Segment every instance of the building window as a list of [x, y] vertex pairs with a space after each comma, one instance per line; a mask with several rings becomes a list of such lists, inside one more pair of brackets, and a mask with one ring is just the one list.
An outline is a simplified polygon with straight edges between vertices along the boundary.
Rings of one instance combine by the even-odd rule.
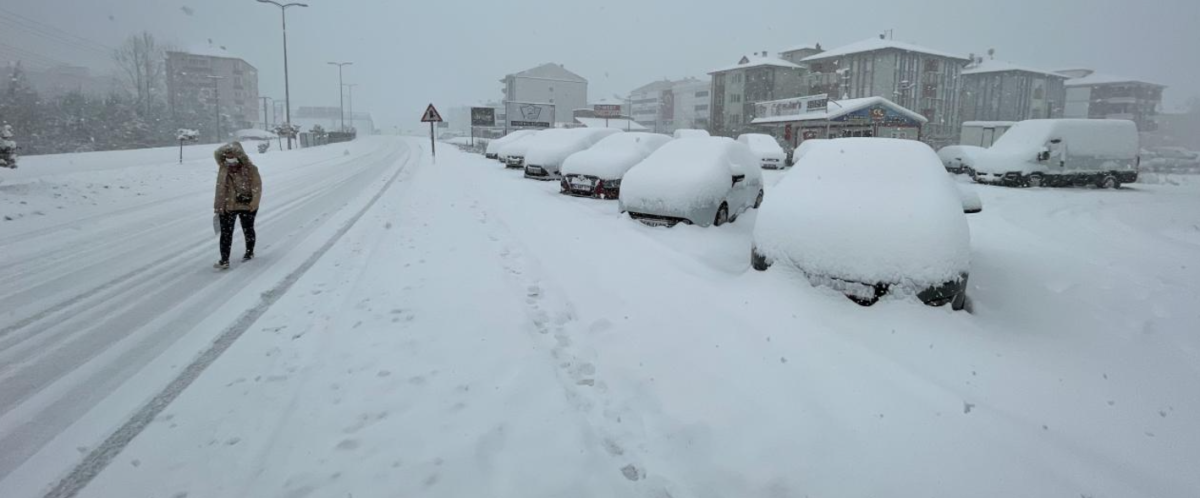
[[552, 86], [548, 88], [548, 91], [552, 93], [554, 92], [554, 86], [553, 88]]
[[824, 64], [819, 62], [815, 62], [810, 65], [810, 68], [813, 73], [824, 73]]
[[1044, 89], [1040, 84], [1034, 88], [1033, 95], [1034, 100], [1043, 100], [1045, 95]]
[[700, 92], [696, 92], [694, 96], [697, 98], [700, 98], [709, 97], [710, 94], [709, 91], [698, 91]]
[[925, 84], [923, 87], [922, 97], [927, 98], [937, 98], [937, 84]]
[[937, 72], [939, 69], [939, 61], [936, 59], [926, 59], [924, 64], [925, 72]]
[[709, 109], [709, 105], [705, 104], [703, 105], [696, 105], [693, 110], [699, 112], [703, 111], [707, 111]]

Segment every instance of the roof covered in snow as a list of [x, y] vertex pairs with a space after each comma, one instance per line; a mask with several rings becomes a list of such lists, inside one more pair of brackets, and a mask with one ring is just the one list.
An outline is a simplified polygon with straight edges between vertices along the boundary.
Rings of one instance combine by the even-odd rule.
[[575, 117], [575, 121], [587, 128], [613, 128], [622, 130], [641, 131], [648, 129], [646, 127], [632, 120], [621, 118], [614, 118], [610, 119], [589, 117]]
[[1087, 86], [1117, 84], [1135, 84], [1162, 87], [1166, 86], [1138, 79], [1102, 73], [1093, 73], [1089, 75], [1079, 78], [1070, 79], [1064, 84], [1067, 86]]
[[1053, 77], [1066, 79], [1068, 76], [1055, 72], [1020, 65], [1006, 61], [996, 60], [985, 60], [963, 70], [961, 75], [972, 75], [1014, 71], [1021, 72], [1031, 73]]
[[208, 57], [218, 57], [222, 58], [243, 59], [239, 56], [228, 51], [225, 47], [211, 44], [196, 44], [189, 47], [185, 50], [178, 50], [177, 52], [185, 53], [193, 55]]
[[566, 69], [561, 64], [551, 63], [547, 63], [539, 66], [509, 75], [515, 77], [537, 78], [579, 82], [586, 83], [586, 79]]
[[882, 39], [874, 37], [823, 52], [803, 59], [804, 62], [816, 61], [839, 57], [852, 54], [892, 49], [897, 50], [921, 53], [941, 57], [951, 58], [965, 61], [969, 61], [968, 57], [962, 55], [931, 49], [917, 45], [893, 40]]
[[810, 43], [808, 44], [800, 44], [781, 51], [780, 53], [786, 53], [804, 50], [816, 49], [820, 47], [820, 43]]
[[792, 69], [802, 69], [804, 67], [775, 57], [751, 56], [744, 56], [737, 64], [713, 70], [707, 74], [713, 74], [735, 70], [756, 67], [768, 66]]
[[835, 119], [857, 111], [877, 105], [883, 106], [921, 123], [925, 123], [929, 120], [921, 115], [905, 108], [885, 98], [876, 96], [853, 99], [839, 100], [829, 100], [826, 108], [798, 114], [753, 119], [752, 124], [766, 124], [786, 122]]

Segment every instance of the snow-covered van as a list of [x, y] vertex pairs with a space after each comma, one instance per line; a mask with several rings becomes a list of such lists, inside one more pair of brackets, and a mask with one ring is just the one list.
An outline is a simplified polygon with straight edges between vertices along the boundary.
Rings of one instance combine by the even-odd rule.
[[1073, 186], [1094, 185], [1101, 188], [1118, 188], [1121, 183], [1131, 183], [1137, 181], [1139, 160], [1139, 139], [1136, 124], [1127, 120], [1081, 119], [1021, 120], [990, 148], [978, 155], [975, 166], [977, 182], [1013, 186]]
[[962, 124], [960, 139], [960, 145], [964, 145], [987, 148], [990, 147], [1004, 135], [1016, 122], [1010, 121], [967, 121]]

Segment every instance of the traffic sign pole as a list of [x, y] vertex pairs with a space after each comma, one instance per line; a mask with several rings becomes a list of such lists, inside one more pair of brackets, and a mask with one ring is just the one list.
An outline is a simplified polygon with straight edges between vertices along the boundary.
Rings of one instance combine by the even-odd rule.
[[435, 123], [431, 121], [430, 123], [430, 133], [431, 149], [433, 158], [436, 159], [436, 153], [435, 130]]
[[434, 160], [436, 161], [435, 123], [443, 122], [442, 118], [431, 102], [424, 113], [421, 120], [423, 122], [428, 122], [430, 125], [430, 132], [431, 152]]

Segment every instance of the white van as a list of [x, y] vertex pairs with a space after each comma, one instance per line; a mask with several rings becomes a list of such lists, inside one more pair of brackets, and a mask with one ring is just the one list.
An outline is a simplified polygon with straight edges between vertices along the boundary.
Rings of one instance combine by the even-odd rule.
[[1026, 187], [1094, 185], [1101, 188], [1118, 188], [1120, 184], [1137, 182], [1139, 160], [1139, 137], [1135, 123], [1127, 120], [1083, 119], [1048, 119], [1021, 121], [1008, 130], [992, 147], [981, 152], [976, 159], [976, 182]]
[[1015, 123], [1011, 121], [967, 121], [962, 124], [960, 143], [959, 145], [964, 145], [987, 148], [990, 147], [1004, 135]]

